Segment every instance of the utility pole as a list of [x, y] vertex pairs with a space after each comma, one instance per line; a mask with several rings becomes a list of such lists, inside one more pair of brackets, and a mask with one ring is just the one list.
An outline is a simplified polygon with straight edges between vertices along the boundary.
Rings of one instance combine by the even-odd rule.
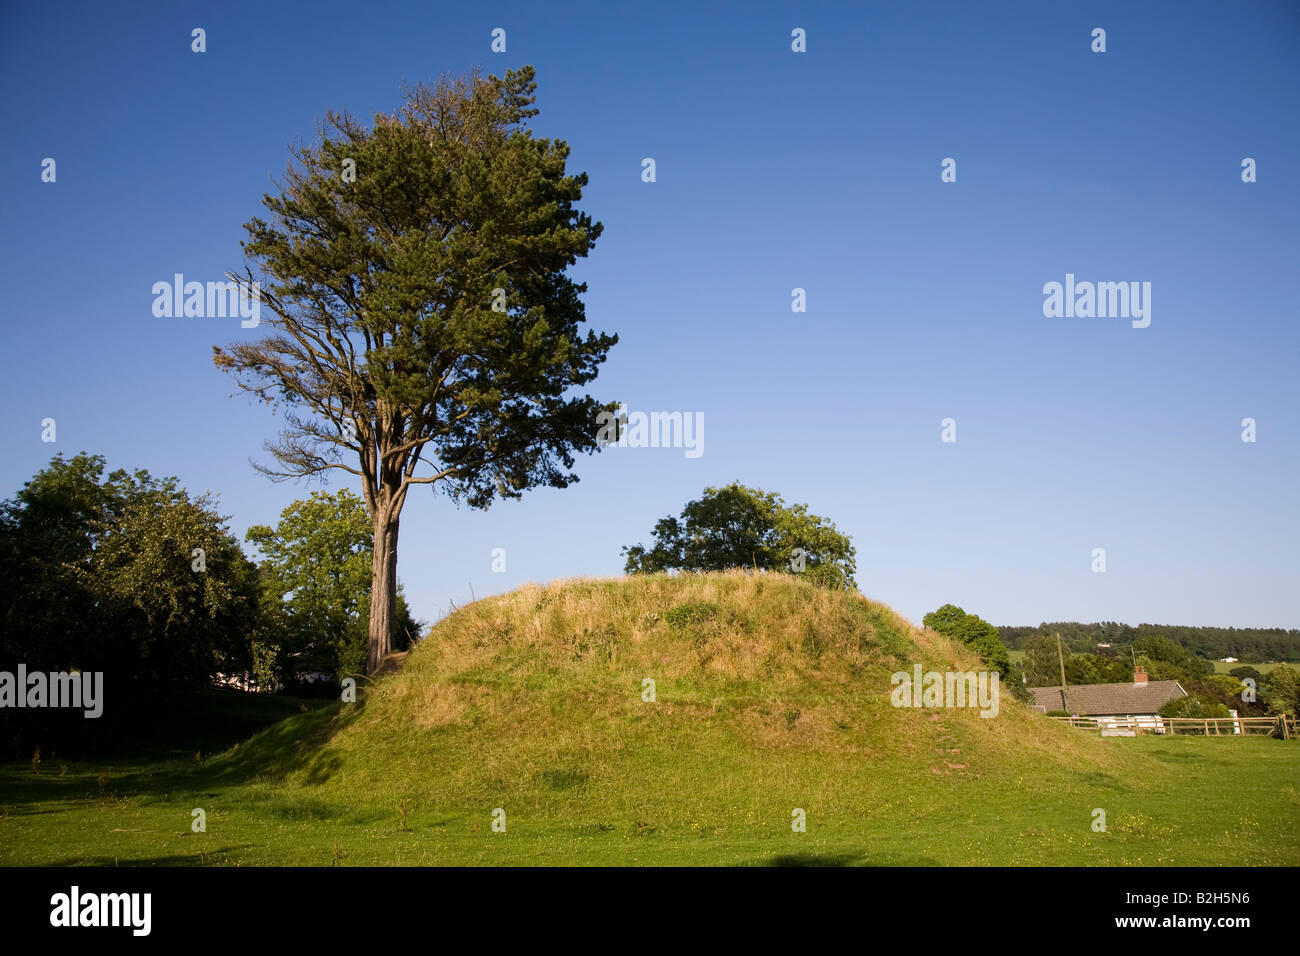
[[1066, 680], [1063, 659], [1063, 653], [1061, 640], [1058, 632], [1055, 636], [1058, 648], [1058, 660], [1060, 667], [1062, 694], [1064, 709], [1069, 712], [1068, 700], [1066, 690]]

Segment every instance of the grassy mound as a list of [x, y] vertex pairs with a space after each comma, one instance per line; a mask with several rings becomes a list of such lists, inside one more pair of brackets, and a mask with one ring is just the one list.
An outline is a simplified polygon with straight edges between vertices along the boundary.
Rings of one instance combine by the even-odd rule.
[[868, 815], [876, 811], [872, 782], [896, 785], [909, 779], [1004, 779], [1012, 768], [1036, 776], [1052, 768], [1109, 775], [1127, 764], [1119, 749], [1036, 716], [1004, 692], [997, 718], [981, 718], [976, 709], [897, 709], [890, 704], [890, 674], [920, 663], [928, 670], [980, 670], [980, 661], [963, 647], [933, 632], [916, 628], [885, 606], [852, 594], [830, 592], [786, 575], [736, 573], [571, 580], [481, 600], [444, 619], [411, 654], [399, 672], [376, 680], [359, 703], [303, 716], [255, 737], [228, 757], [232, 775], [256, 766], [258, 775], [294, 785], [407, 802], [409, 807], [503, 808], [520, 818], [572, 819], [618, 807], [656, 828], [698, 828], [725, 817], [786, 825], [793, 808], [830, 807]]

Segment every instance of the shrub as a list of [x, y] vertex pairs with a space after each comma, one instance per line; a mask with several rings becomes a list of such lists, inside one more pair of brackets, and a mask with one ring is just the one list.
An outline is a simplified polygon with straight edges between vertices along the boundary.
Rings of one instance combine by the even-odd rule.
[[694, 624], [707, 622], [716, 618], [720, 609], [718, 604], [713, 602], [689, 602], [677, 606], [668, 611], [664, 616], [667, 623], [676, 629], [684, 629]]
[[1198, 695], [1192, 695], [1170, 701], [1160, 708], [1159, 713], [1162, 717], [1177, 718], [1210, 718], [1229, 717], [1228, 708], [1221, 702]]

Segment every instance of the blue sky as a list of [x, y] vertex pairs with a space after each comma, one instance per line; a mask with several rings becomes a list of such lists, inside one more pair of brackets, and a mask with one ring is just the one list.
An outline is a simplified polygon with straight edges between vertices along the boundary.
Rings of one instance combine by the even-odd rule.
[[[539, 71], [537, 133], [565, 139], [591, 181], [582, 206], [605, 224], [604, 236], [580, 267], [591, 326], [621, 336], [591, 392], [637, 409], [704, 412], [704, 456], [689, 460], [680, 449], [613, 449], [578, 462], [580, 483], [476, 512], [418, 488], [404, 511], [398, 571], [417, 615], [432, 620], [467, 599], [557, 577], [621, 573], [620, 551], [710, 485], [739, 480], [808, 504], [854, 538], [860, 589], [914, 619], [949, 600], [1001, 625], [1066, 620], [1300, 627], [1298, 300], [1300, 5], [1224, 0], [1211, 3], [566, 4], [288, 3], [7, 4], [0, 14], [0, 176], [0, 257], [4, 270], [0, 495], [11, 495], [57, 451], [103, 453], [112, 467], [143, 468], [216, 493], [236, 535], [275, 518], [306, 486], [270, 483], [247, 464], [280, 427], [274, 414], [251, 405], [211, 363], [211, 347], [259, 336], [230, 319], [155, 319], [150, 286], [179, 272], [203, 282], [242, 266], [242, 228], [316, 118], [332, 107], [367, 117], [399, 105], [401, 81], [534, 64]], [[1117, 318], [1044, 318], [1042, 286], [1069, 273], [1081, 280], [1151, 282], [1151, 325], [1143, 330]], [[507, 30], [507, 53], [489, 51], [493, 27]], [[1241, 182], [1242, 157], [1258, 161], [1258, 182]], [[192, 28], [206, 29], [207, 53], [190, 52]], [[957, 182], [939, 181], [944, 157], [957, 159]], [[44, 417], [57, 420], [57, 444], [40, 441]], [[1090, 52], [1092, 28], [1106, 29], [1106, 53]], [[807, 53], [790, 51], [793, 28], [807, 30]], [[42, 158], [57, 160], [57, 182], [41, 182]], [[791, 312], [792, 288], [807, 290], [807, 312]], [[940, 442], [940, 421], [956, 420], [957, 442]], [[642, 158], [656, 159], [657, 182], [641, 182]], [[1257, 420], [1258, 441], [1240, 440], [1244, 417]], [[506, 548], [507, 572], [490, 571], [495, 547]], [[1096, 547], [1106, 549], [1106, 573], [1090, 570]]]

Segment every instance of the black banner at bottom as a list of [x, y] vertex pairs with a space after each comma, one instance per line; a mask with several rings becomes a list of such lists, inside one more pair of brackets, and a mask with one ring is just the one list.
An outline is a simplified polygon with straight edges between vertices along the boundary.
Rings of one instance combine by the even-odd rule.
[[1042, 931], [1071, 941], [1104, 938], [1182, 943], [1194, 936], [1225, 946], [1262, 941], [1293, 925], [1294, 871], [1256, 868], [1184, 869], [823, 869], [819, 872], [765, 869], [375, 869], [345, 868], [8, 869], [0, 916], [7, 941], [36, 937], [139, 943], [344, 943], [391, 931], [431, 933], [429, 943], [444, 941], [458, 929], [488, 933], [495, 944], [512, 935], [536, 944], [547, 936], [612, 940], [650, 933], [665, 945], [678, 936], [676, 926], [689, 926], [692, 940], [715, 936], [733, 943], [753, 935], [770, 942], [788, 932], [805, 938], [825, 921], [848, 920], [841, 928], [865, 942], [915, 942], [935, 933], [946, 943], [1025, 940]]

